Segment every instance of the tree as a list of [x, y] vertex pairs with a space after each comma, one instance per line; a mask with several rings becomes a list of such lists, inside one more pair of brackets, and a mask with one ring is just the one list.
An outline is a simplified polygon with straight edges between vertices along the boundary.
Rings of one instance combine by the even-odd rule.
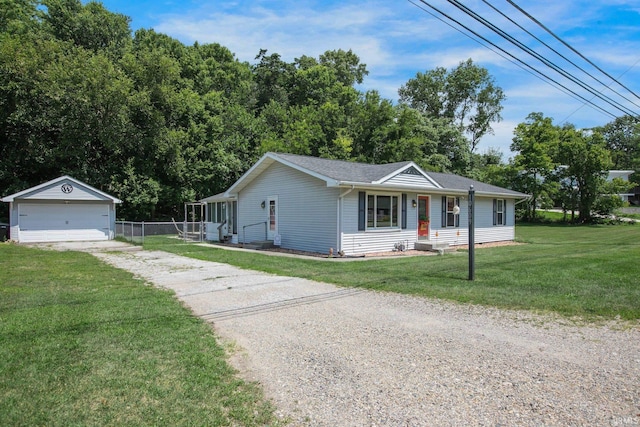
[[493, 79], [485, 68], [475, 65], [470, 58], [449, 72], [443, 66], [424, 73], [419, 73], [399, 89], [400, 101], [416, 109], [429, 118], [442, 118], [447, 119], [454, 123], [469, 137], [470, 151], [474, 151], [482, 137], [488, 133], [492, 133], [491, 123], [502, 120], [500, 114], [502, 107], [501, 102], [506, 98], [500, 87], [496, 86]]
[[517, 190], [529, 194], [533, 197], [527, 201], [527, 209], [525, 213], [525, 219], [532, 220], [536, 218], [536, 210], [539, 203], [553, 193], [554, 185], [554, 173], [558, 165], [555, 159], [558, 148], [560, 133], [560, 129], [552, 123], [552, 119], [545, 116], [541, 113], [530, 113], [525, 122], [518, 125], [514, 131], [514, 136], [511, 150], [516, 153], [513, 160], [514, 166], [521, 171], [515, 184]]
[[610, 151], [613, 163], [612, 168], [617, 169], [631, 169], [637, 172], [631, 176], [631, 180], [640, 183], [640, 157], [640, 123], [636, 117], [628, 116], [624, 116], [616, 119], [612, 122], [594, 130], [601, 133], [605, 141], [607, 147]]
[[44, 0], [43, 4], [47, 7], [47, 12], [44, 16], [44, 21], [49, 27], [51, 33], [60, 40], [73, 42], [77, 46], [93, 51], [108, 54], [114, 58], [121, 56], [131, 40], [131, 31], [129, 25], [130, 20], [127, 16], [110, 12], [100, 3], [92, 1], [84, 5], [79, 0]]
[[562, 131], [561, 139], [558, 152], [558, 158], [562, 164], [566, 166], [563, 173], [564, 177], [574, 183], [578, 201], [579, 222], [588, 222], [591, 218], [593, 208], [596, 201], [606, 190], [604, 186], [609, 169], [611, 165], [611, 160], [609, 152], [606, 148], [603, 136], [597, 132], [576, 130], [573, 126], [566, 126]]

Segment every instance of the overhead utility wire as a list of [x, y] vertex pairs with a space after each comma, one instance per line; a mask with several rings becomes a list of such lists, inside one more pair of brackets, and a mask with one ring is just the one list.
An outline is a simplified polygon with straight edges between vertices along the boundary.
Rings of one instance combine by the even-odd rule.
[[[618, 76], [618, 80], [619, 79], [632, 69], [639, 63], [640, 63], [640, 59], [639, 58], [636, 62], [621, 74]], [[564, 119], [560, 122], [561, 124], [565, 122], [585, 105], [586, 104], [583, 104], [575, 110]], [[611, 85], [614, 83], [613, 81], [609, 84]]]
[[[457, 28], [453, 25], [429, 10], [418, 4], [413, 0], [408, 0], [408, 2], [458, 32], [493, 52], [504, 59], [510, 62], [524, 71], [530, 74], [534, 77], [552, 86], [558, 90], [578, 101], [583, 101], [576, 94], [561, 86], [559, 83], [552, 79], [543, 77], [539, 73], [535, 73], [526, 67], [522, 65], [523, 63], [516, 61], [515, 58], [507, 56], [491, 46]], [[609, 113], [610, 116], [615, 117], [614, 115]]]
[[489, 40], [485, 37], [479, 34], [442, 11], [424, 0], [418, 0], [422, 3], [439, 13], [484, 41], [490, 44], [512, 58], [546, 79], [553, 82], [564, 89], [605, 114], [610, 116], [615, 119], [616, 115], [613, 114], [562, 84], [513, 55]]
[[500, 36], [528, 54], [541, 62], [572, 82], [578, 85], [600, 99], [621, 112], [626, 115], [636, 115], [632, 110], [628, 109], [614, 100], [598, 91], [592, 87], [581, 81], [551, 61], [541, 55], [495, 25], [457, 0], [446, 0], [451, 4]]
[[563, 40], [534, 17], [524, 10], [514, 2], [511, 0], [506, 1], [546, 31], [564, 45], [578, 55], [587, 62], [608, 77], [635, 96], [636, 98], [640, 99], [640, 96], [619, 81], [583, 55], [569, 44]]
[[608, 84], [602, 81], [580, 66], [549, 45], [517, 22], [486, 0], [481, 0], [487, 5], [495, 11], [515, 25], [537, 41], [546, 47], [566, 61], [602, 85], [630, 103], [640, 108], [640, 106], [634, 102], [610, 87], [615, 81], [615, 80]]

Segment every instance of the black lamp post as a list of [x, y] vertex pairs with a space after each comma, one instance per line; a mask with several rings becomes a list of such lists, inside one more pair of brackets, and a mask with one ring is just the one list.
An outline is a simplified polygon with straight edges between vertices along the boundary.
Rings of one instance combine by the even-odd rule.
[[469, 229], [468, 233], [469, 239], [469, 280], [472, 281], [475, 279], [475, 256], [474, 251], [475, 247], [474, 242], [475, 238], [474, 233], [475, 224], [474, 226], [474, 205], [475, 191], [473, 185], [471, 185], [469, 191], [468, 195], [469, 219]]

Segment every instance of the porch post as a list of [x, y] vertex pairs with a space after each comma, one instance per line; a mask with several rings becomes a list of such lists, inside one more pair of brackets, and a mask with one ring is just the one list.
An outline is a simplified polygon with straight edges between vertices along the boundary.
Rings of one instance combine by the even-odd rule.
[[474, 205], [475, 191], [473, 185], [471, 185], [469, 191], [468, 196], [469, 218], [469, 228], [468, 232], [469, 240], [468, 247], [469, 245], [469, 280], [472, 281], [475, 279], [475, 256], [474, 251], [475, 247], [474, 243], [475, 239], [474, 232]]

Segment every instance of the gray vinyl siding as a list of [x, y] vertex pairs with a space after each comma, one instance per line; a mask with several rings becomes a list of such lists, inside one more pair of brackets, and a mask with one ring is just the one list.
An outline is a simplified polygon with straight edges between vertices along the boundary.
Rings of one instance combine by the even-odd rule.
[[434, 184], [423, 176], [421, 175], [417, 175], [401, 173], [395, 176], [384, 182], [384, 184], [392, 185], [405, 186], [414, 186], [422, 188], [435, 188]]
[[[241, 242], [243, 238], [242, 226], [268, 220], [268, 207], [261, 208], [261, 203], [272, 196], [277, 196], [278, 222], [278, 233], [281, 237], [281, 247], [291, 249], [323, 253], [327, 253], [330, 248], [337, 249], [337, 206], [340, 189], [327, 187], [325, 182], [306, 174], [276, 162], [242, 190], [238, 196], [238, 234]], [[246, 242], [265, 240], [265, 225], [246, 228]]]
[[[47, 200], [88, 201], [104, 201], [108, 199], [96, 193], [90, 189], [79, 185], [74, 182], [66, 180], [62, 180], [32, 193], [26, 194], [20, 197], [21, 200]], [[69, 193], [64, 193], [61, 188], [64, 184], [68, 184], [72, 186], [73, 190]]]
[[[412, 207], [412, 200], [417, 200], [417, 193], [407, 193], [407, 229], [373, 230], [358, 231], [358, 191], [356, 189], [344, 197], [342, 213], [343, 223], [343, 228], [341, 238], [341, 249], [348, 255], [358, 255], [375, 252], [384, 252], [393, 251], [397, 244], [401, 244], [405, 245], [407, 249], [413, 249], [415, 243], [417, 239], [417, 208]], [[386, 194], [386, 192], [371, 192], [368, 194]], [[400, 197], [402, 193], [388, 193], [391, 194], [396, 194]]]
[[[475, 232], [474, 239], [476, 243], [487, 243], [492, 242], [514, 240], [515, 236], [515, 208], [513, 199], [507, 199], [507, 206], [506, 215], [507, 221], [506, 225], [496, 226], [493, 225], [493, 198], [476, 197], [475, 210]], [[461, 197], [460, 204], [460, 227], [442, 228], [441, 201], [442, 195], [432, 197], [431, 212], [431, 224], [429, 240], [435, 242], [447, 243], [453, 246], [468, 244], [469, 235], [468, 232], [468, 224], [469, 218], [468, 213], [468, 202]]]

